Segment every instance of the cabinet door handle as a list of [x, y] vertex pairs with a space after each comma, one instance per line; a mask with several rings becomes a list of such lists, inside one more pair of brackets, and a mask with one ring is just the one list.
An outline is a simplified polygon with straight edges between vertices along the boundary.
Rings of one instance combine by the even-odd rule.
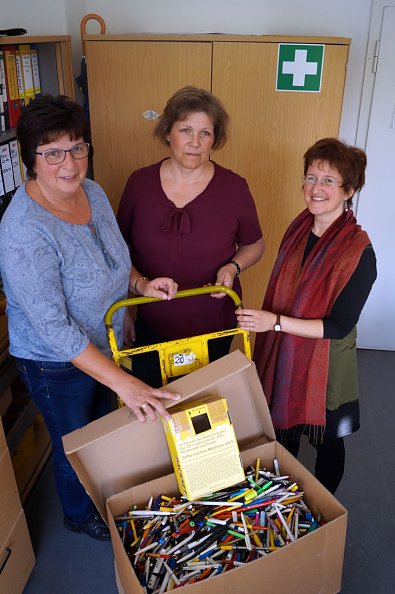
[[0, 567], [0, 576], [3, 571], [4, 567], [5, 567], [11, 555], [12, 551], [12, 549], [8, 547], [6, 547], [5, 550], [5, 556], [3, 561]]

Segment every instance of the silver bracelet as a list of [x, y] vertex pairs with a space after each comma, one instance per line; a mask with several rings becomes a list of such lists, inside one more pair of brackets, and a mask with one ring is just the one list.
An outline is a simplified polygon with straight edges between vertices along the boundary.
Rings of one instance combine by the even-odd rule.
[[141, 280], [148, 280], [148, 278], [144, 276], [139, 276], [134, 283], [133, 290], [136, 295], [139, 294], [137, 290], [137, 283]]

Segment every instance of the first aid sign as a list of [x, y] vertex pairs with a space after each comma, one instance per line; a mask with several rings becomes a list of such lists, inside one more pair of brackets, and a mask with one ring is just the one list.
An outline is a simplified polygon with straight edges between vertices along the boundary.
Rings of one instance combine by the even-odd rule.
[[285, 91], [320, 92], [324, 59], [324, 50], [325, 46], [320, 44], [279, 44], [278, 51], [278, 59], [276, 91]]

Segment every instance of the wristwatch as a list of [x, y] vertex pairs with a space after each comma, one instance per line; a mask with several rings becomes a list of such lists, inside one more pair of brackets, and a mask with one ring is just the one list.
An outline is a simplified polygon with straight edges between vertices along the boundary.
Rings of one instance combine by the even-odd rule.
[[277, 314], [276, 321], [273, 328], [275, 332], [280, 332], [282, 330], [281, 325], [281, 318], [280, 314]]

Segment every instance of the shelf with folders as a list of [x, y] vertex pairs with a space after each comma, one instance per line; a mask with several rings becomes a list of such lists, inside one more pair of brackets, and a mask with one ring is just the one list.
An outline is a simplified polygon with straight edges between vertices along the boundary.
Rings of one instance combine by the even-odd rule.
[[15, 130], [11, 129], [0, 133], [0, 220], [12, 197], [16, 189], [24, 181], [24, 170], [20, 156], [19, 147], [15, 135]]
[[51, 94], [63, 94], [74, 98], [74, 88], [71, 51], [71, 36], [19, 36], [17, 37], [0, 37], [0, 83], [2, 87], [5, 112], [8, 106], [8, 125], [5, 129], [15, 127], [22, 107], [38, 94], [46, 93]]
[[[16, 138], [10, 134], [8, 140], [4, 140], [0, 136], [0, 220], [16, 189], [23, 183], [25, 176], [25, 169], [21, 160], [19, 146]], [[5, 138], [8, 135], [4, 133]]]
[[64, 94], [74, 99], [74, 81], [72, 69], [71, 46], [71, 36], [19, 36], [17, 37], [0, 37], [0, 192], [0, 218], [17, 187], [24, 181], [24, 169], [20, 161], [19, 150], [16, 140], [16, 132], [15, 127], [22, 111], [26, 104], [40, 94]]

